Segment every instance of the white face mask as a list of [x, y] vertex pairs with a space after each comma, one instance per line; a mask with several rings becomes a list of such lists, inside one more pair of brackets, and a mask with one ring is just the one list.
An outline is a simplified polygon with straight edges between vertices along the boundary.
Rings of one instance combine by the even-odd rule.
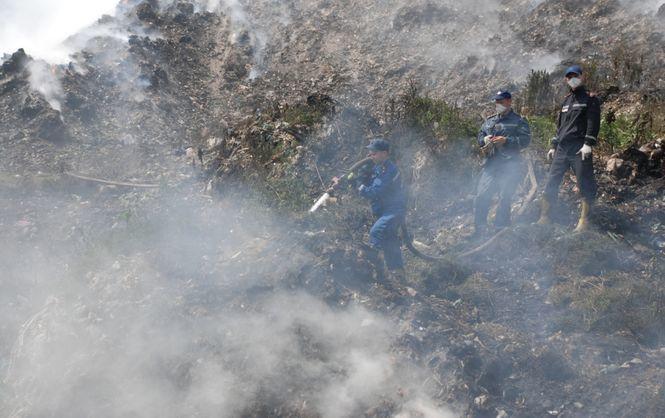
[[574, 77], [567, 80], [567, 84], [573, 89], [575, 89], [579, 87], [582, 83], [582, 80], [578, 77]]
[[508, 107], [504, 106], [503, 104], [497, 103], [495, 107], [497, 113], [504, 113], [507, 109], [508, 111]]

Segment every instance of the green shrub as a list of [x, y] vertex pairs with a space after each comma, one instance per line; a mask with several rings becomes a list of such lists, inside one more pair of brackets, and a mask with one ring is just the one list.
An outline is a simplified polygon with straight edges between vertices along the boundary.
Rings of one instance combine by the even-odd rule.
[[532, 144], [540, 148], [545, 149], [549, 148], [551, 139], [556, 135], [556, 124], [554, 118], [547, 116], [531, 116], [527, 118], [531, 131], [532, 137]]
[[411, 82], [401, 100], [404, 110], [404, 118], [407, 125], [433, 133], [438, 139], [458, 139], [475, 137], [478, 129], [478, 123], [472, 119], [467, 117], [460, 108], [451, 105], [442, 100], [429, 97], [420, 94], [419, 87]]
[[526, 115], [549, 115], [556, 106], [556, 96], [553, 90], [551, 76], [547, 71], [532, 70], [528, 77], [523, 96], [523, 103], [522, 112]]
[[602, 117], [599, 138], [602, 146], [613, 152], [624, 149], [632, 144], [637, 144], [647, 142], [651, 140], [655, 137], [654, 133], [648, 125], [640, 122], [642, 118], [635, 118], [632, 120], [625, 116], [617, 116], [611, 111]]

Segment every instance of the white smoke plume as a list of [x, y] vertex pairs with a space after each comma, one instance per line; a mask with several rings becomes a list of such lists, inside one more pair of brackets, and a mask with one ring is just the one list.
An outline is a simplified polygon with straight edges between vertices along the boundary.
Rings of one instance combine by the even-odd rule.
[[207, 0], [207, 10], [213, 12], [223, 10], [236, 22], [242, 24], [248, 24], [249, 20], [248, 16], [242, 4], [237, 0]]
[[40, 93], [54, 110], [62, 112], [63, 89], [56, 65], [68, 63], [71, 54], [79, 49], [82, 44], [74, 42], [65, 42], [67, 38], [78, 33], [90, 25], [103, 14], [111, 12], [118, 0], [106, 0], [93, 2], [77, 0], [65, 0], [56, 2], [44, 0], [32, 0], [20, 2], [1, 0], [0, 7], [3, 11], [0, 15], [0, 53], [9, 54], [22, 47], [35, 60], [28, 65], [29, 79], [32, 90]]
[[42, 59], [53, 64], [66, 64], [69, 60], [69, 55], [74, 51], [63, 43], [66, 38], [77, 33], [97, 20], [104, 14], [112, 13], [118, 0], [97, 0], [93, 1], [79, 0], [30, 0], [22, 1], [0, 0], [0, 53], [11, 53], [20, 48], [24, 48], [26, 52], [33, 57]]
[[235, 26], [232, 36], [231, 43], [235, 43], [246, 34], [249, 38], [249, 42], [253, 50], [253, 57], [254, 63], [250, 71], [248, 76], [250, 80], [254, 79], [262, 74], [265, 70], [265, 62], [264, 57], [266, 45], [269, 40], [265, 32], [258, 27], [239, 0], [207, 0], [206, 5], [207, 10], [213, 12], [223, 12], [229, 16]]
[[58, 69], [57, 66], [51, 65], [42, 60], [33, 60], [28, 64], [29, 80], [31, 87], [34, 91], [39, 92], [54, 110], [62, 112], [62, 102], [64, 98], [63, 88], [57, 74]]

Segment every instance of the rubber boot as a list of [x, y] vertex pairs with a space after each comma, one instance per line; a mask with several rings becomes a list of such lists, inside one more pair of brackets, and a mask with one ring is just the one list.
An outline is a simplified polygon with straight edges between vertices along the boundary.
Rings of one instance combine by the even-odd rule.
[[589, 224], [588, 219], [590, 211], [591, 204], [588, 200], [583, 200], [582, 202], [580, 218], [576, 227], [573, 233], [578, 233], [583, 232], [589, 229]]
[[550, 208], [551, 206], [549, 201], [545, 198], [543, 198], [541, 204], [541, 211], [539, 221], [538, 219], [537, 224], [542, 225], [546, 225], [551, 223], [550, 214]]

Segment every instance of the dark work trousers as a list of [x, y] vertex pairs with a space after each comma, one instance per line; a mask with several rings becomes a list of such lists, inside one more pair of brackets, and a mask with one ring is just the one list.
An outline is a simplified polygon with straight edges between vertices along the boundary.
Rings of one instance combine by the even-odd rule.
[[387, 269], [393, 271], [404, 267], [401, 249], [401, 242], [398, 233], [399, 228], [404, 219], [404, 215], [398, 214], [386, 214], [378, 218], [370, 230], [370, 242], [371, 246], [379, 250], [383, 251]]
[[594, 175], [592, 156], [588, 156], [586, 160], [582, 160], [581, 154], [576, 154], [583, 145], [577, 144], [571, 144], [568, 146], [561, 146], [557, 147], [550, 169], [544, 192], [545, 198], [550, 202], [554, 202], [557, 198], [560, 185], [565, 174], [568, 169], [572, 168], [576, 177], [578, 186], [581, 194], [584, 199], [591, 202], [595, 199], [597, 191], [597, 184]]
[[498, 157], [488, 160], [483, 168], [477, 187], [477, 191], [474, 206], [474, 219], [476, 227], [487, 225], [487, 217], [493, 197], [498, 194], [499, 200], [494, 225], [498, 227], [505, 227], [510, 225], [511, 221], [511, 210], [512, 198], [523, 177], [523, 167], [520, 157], [514, 157], [508, 160], [503, 160]]

